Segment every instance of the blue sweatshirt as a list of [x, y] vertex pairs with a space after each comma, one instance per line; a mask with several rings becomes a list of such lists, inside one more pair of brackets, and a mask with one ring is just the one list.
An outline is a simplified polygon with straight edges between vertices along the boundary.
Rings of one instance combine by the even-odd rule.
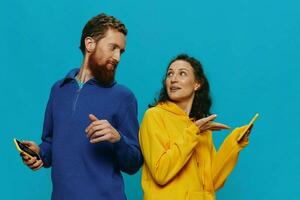
[[[129, 174], [133, 174], [138, 171], [143, 161], [138, 141], [137, 103], [135, 97], [131, 91], [125, 87], [115, 82], [107, 87], [103, 87], [94, 78], [88, 81], [80, 89], [75, 77], [80, 69], [75, 69], [70, 71], [64, 79], [57, 82], [52, 87], [46, 110], [45, 115], [40, 154], [45, 167], [52, 167], [52, 171], [51, 176], [53, 185], [52, 200], [119, 200], [126, 199], [121, 171]], [[86, 136], [85, 129], [91, 122], [88, 117], [89, 114], [93, 114], [99, 119], [106, 119], [121, 134], [121, 140], [113, 144], [109, 142], [102, 142], [95, 144], [90, 143]]]

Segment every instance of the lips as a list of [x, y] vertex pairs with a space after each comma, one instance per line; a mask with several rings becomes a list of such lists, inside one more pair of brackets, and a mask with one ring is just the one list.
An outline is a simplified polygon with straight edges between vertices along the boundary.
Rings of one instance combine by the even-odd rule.
[[172, 86], [169, 88], [171, 92], [175, 92], [181, 89], [180, 87], [176, 86]]
[[114, 69], [117, 67], [118, 62], [114, 61], [108, 61], [107, 64], [109, 64], [113, 67], [111, 68]]

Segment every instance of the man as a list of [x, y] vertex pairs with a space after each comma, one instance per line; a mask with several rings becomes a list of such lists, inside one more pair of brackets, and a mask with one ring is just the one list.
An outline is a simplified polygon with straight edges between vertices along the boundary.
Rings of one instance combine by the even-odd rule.
[[22, 141], [32, 149], [41, 155], [41, 161], [22, 154], [23, 162], [33, 170], [37, 170], [43, 167], [52, 167], [52, 179], [53, 187], [52, 200], [89, 200], [100, 199], [119, 200], [126, 199], [121, 171], [132, 174], [138, 171], [143, 161], [138, 142], [137, 102], [132, 92], [125, 87], [116, 83], [115, 76], [116, 69], [122, 54], [125, 50], [125, 46], [127, 31], [125, 25], [115, 18], [104, 14], [100, 14], [91, 19], [85, 26], [82, 32], [80, 48], [84, 56], [81, 68], [70, 71], [65, 78], [55, 83], [51, 91], [45, 114], [42, 142], [38, 147], [33, 141]]

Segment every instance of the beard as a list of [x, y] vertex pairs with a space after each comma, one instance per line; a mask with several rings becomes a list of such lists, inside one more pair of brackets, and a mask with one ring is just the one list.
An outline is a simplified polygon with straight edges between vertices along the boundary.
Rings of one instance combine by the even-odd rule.
[[98, 64], [95, 57], [95, 55], [94, 53], [90, 56], [88, 64], [92, 74], [96, 80], [100, 82], [100, 84], [104, 86], [108, 86], [112, 84], [114, 82], [115, 78], [115, 74], [117, 66], [117, 62], [113, 65], [115, 66], [110, 69], [109, 69], [105, 66], [109, 63], [107, 60], [105, 64]]

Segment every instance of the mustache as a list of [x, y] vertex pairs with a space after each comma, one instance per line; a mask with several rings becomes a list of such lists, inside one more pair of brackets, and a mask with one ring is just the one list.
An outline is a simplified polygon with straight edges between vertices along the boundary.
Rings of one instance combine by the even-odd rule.
[[119, 62], [113, 59], [109, 60], [108, 59], [107, 63], [113, 65], [114, 67], [114, 71], [117, 67]]

